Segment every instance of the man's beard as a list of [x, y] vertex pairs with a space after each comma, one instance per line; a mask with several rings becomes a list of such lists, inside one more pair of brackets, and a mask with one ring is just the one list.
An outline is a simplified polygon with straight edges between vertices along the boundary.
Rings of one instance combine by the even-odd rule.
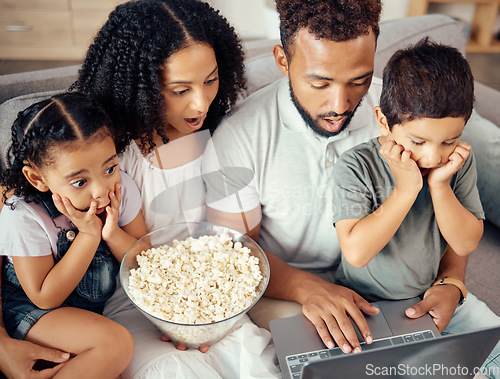
[[[363, 98], [360, 100], [355, 108], [352, 112], [346, 112], [340, 115], [335, 112], [331, 111], [327, 113], [319, 115], [314, 119], [311, 115], [306, 109], [302, 107], [295, 95], [292, 86], [289, 80], [289, 87], [291, 99], [299, 113], [307, 125], [317, 134], [324, 137], [331, 137], [335, 136], [339, 134], [346, 129], [359, 106], [361, 105]], [[335, 132], [331, 132], [321, 127], [317, 119], [321, 118], [342, 117], [347, 116], [342, 126], [339, 130]]]

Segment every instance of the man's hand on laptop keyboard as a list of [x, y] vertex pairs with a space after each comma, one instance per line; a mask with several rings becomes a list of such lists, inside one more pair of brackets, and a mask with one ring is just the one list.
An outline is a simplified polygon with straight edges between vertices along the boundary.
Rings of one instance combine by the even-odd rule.
[[350, 289], [320, 280], [311, 289], [310, 293], [305, 302], [302, 302], [302, 309], [304, 314], [315, 326], [319, 335], [326, 347], [331, 348], [335, 347], [335, 342], [345, 353], [354, 352], [360, 352], [361, 348], [356, 333], [350, 320], [350, 317], [357, 326], [366, 343], [370, 344], [372, 341], [372, 335], [362, 312], [372, 315], [376, 314], [380, 311], [371, 305], [360, 296]]

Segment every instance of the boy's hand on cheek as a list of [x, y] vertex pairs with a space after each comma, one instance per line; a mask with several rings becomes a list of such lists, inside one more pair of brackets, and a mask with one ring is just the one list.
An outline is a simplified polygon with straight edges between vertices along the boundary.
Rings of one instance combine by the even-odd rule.
[[469, 155], [471, 151], [471, 146], [464, 142], [460, 140], [453, 152], [449, 157], [448, 162], [444, 166], [431, 169], [428, 175], [428, 180], [429, 186], [449, 185], [449, 181], [454, 174], [462, 167]]
[[78, 228], [79, 233], [85, 233], [100, 236], [101, 235], [102, 223], [96, 214], [97, 206], [97, 202], [92, 202], [90, 208], [86, 211], [80, 211], [73, 206], [70, 200], [57, 194], [53, 194], [53, 200], [56, 207], [62, 214], [69, 218], [72, 223]]
[[119, 209], [121, 202], [121, 183], [116, 183], [114, 191], [110, 191], [109, 195], [110, 203], [106, 208], [106, 212], [102, 214], [104, 215], [103, 219], [104, 225], [102, 229], [102, 238], [106, 241], [111, 239], [115, 231], [119, 229], [118, 223]]
[[419, 192], [423, 184], [422, 176], [416, 162], [411, 157], [411, 152], [404, 150], [403, 146], [397, 144], [393, 141], [387, 141], [381, 145], [380, 153], [388, 163], [395, 178], [398, 187], [404, 190]]

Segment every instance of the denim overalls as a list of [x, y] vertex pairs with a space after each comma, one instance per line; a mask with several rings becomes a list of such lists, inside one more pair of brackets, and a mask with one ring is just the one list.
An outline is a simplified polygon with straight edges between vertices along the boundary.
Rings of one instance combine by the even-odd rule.
[[[116, 278], [119, 268], [119, 263], [111, 253], [105, 242], [101, 240], [93, 259], [79, 284], [61, 306], [66, 306], [84, 309], [102, 314], [105, 303], [113, 294], [116, 288]], [[13, 264], [4, 259], [2, 278], [2, 300], [4, 321], [6, 329], [10, 336], [17, 339], [23, 339], [30, 328], [41, 317], [53, 309], [40, 309], [32, 303], [22, 289], [15, 273]], [[57, 226], [60, 230], [58, 235], [56, 264], [64, 256], [79, 230], [65, 230]], [[62, 214], [56, 208], [52, 200], [50, 192], [37, 197], [53, 220]]]

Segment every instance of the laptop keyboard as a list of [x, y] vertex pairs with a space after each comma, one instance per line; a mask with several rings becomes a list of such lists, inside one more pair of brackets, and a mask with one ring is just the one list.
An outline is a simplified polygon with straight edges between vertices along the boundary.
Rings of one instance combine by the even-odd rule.
[[[308, 352], [295, 355], [290, 355], [285, 358], [286, 360], [289, 372], [291, 378], [301, 378], [303, 365], [306, 363], [344, 354], [342, 350], [338, 347], [331, 349], [326, 349]], [[360, 343], [362, 351], [367, 351], [372, 349], [414, 342], [435, 337], [431, 330], [423, 331], [380, 339], [372, 342], [372, 344]]]

